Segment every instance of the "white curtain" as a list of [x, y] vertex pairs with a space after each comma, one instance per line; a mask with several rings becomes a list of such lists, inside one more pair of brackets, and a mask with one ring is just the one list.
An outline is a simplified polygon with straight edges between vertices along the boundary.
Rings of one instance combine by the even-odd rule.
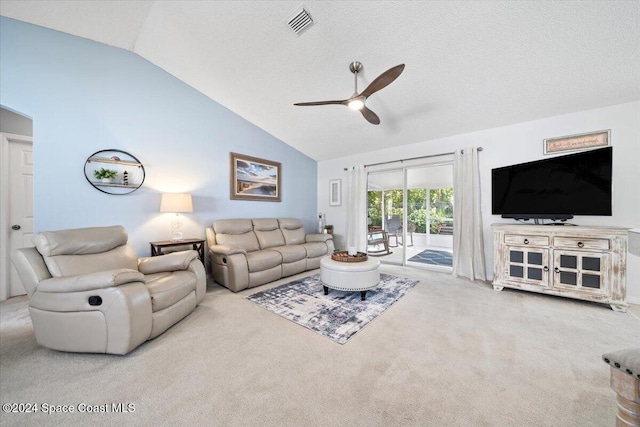
[[348, 201], [347, 205], [348, 211], [347, 236], [347, 245], [346, 250], [350, 247], [355, 247], [357, 251], [366, 252], [367, 247], [366, 243], [367, 225], [367, 173], [364, 166], [357, 166], [349, 169], [348, 184]]
[[453, 275], [457, 277], [464, 277], [474, 280], [486, 280], [482, 221], [480, 201], [480, 185], [478, 161], [478, 152], [476, 148], [464, 148], [464, 150], [456, 150], [454, 157], [454, 232], [453, 261]]

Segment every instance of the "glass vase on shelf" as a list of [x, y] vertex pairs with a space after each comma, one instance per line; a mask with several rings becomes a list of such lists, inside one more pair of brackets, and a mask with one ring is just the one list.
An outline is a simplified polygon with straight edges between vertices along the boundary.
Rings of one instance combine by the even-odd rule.
[[318, 233], [321, 234], [324, 232], [324, 228], [325, 224], [324, 214], [320, 212], [318, 215]]

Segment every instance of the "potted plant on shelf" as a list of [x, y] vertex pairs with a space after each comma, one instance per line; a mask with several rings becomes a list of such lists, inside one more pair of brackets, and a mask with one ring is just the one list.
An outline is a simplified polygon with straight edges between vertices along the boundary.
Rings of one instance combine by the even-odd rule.
[[117, 175], [117, 171], [103, 168], [99, 169], [101, 170], [95, 170], [94, 172], [94, 176], [98, 179], [102, 181], [104, 183], [112, 183]]
[[333, 234], [333, 225], [327, 225], [323, 228], [325, 229], [325, 234]]

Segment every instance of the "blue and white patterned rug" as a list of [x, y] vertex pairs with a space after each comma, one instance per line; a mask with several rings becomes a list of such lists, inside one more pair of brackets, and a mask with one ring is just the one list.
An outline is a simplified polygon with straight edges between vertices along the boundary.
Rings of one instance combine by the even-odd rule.
[[416, 285], [418, 281], [389, 275], [381, 273], [379, 288], [368, 291], [365, 301], [361, 301], [360, 292], [349, 292], [334, 290], [330, 290], [328, 295], [324, 295], [320, 275], [314, 275], [250, 295], [247, 299], [283, 317], [329, 338], [341, 344], [345, 343], [358, 332], [402, 297]]
[[408, 259], [408, 261], [421, 263], [426, 264], [438, 265], [447, 266], [452, 266], [453, 262], [452, 257], [452, 253], [447, 251], [427, 249], [416, 255]]

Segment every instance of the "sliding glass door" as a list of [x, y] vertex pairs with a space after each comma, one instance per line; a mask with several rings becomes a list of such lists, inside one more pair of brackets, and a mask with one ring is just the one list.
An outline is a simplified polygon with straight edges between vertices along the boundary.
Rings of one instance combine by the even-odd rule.
[[394, 264], [403, 265], [403, 254], [401, 250], [402, 238], [402, 227], [404, 215], [404, 173], [402, 169], [388, 171], [368, 173], [368, 233], [367, 237], [369, 254], [380, 257], [381, 261]]
[[370, 172], [368, 176], [368, 252], [373, 256], [377, 256], [382, 262], [451, 271], [452, 263], [453, 234], [453, 165], [449, 162], [444, 163], [428, 164], [378, 172]]
[[426, 165], [406, 169], [408, 206], [407, 211], [407, 247], [405, 253], [405, 264], [418, 267], [448, 270], [452, 269], [453, 249], [453, 166], [451, 162], [446, 164]]

